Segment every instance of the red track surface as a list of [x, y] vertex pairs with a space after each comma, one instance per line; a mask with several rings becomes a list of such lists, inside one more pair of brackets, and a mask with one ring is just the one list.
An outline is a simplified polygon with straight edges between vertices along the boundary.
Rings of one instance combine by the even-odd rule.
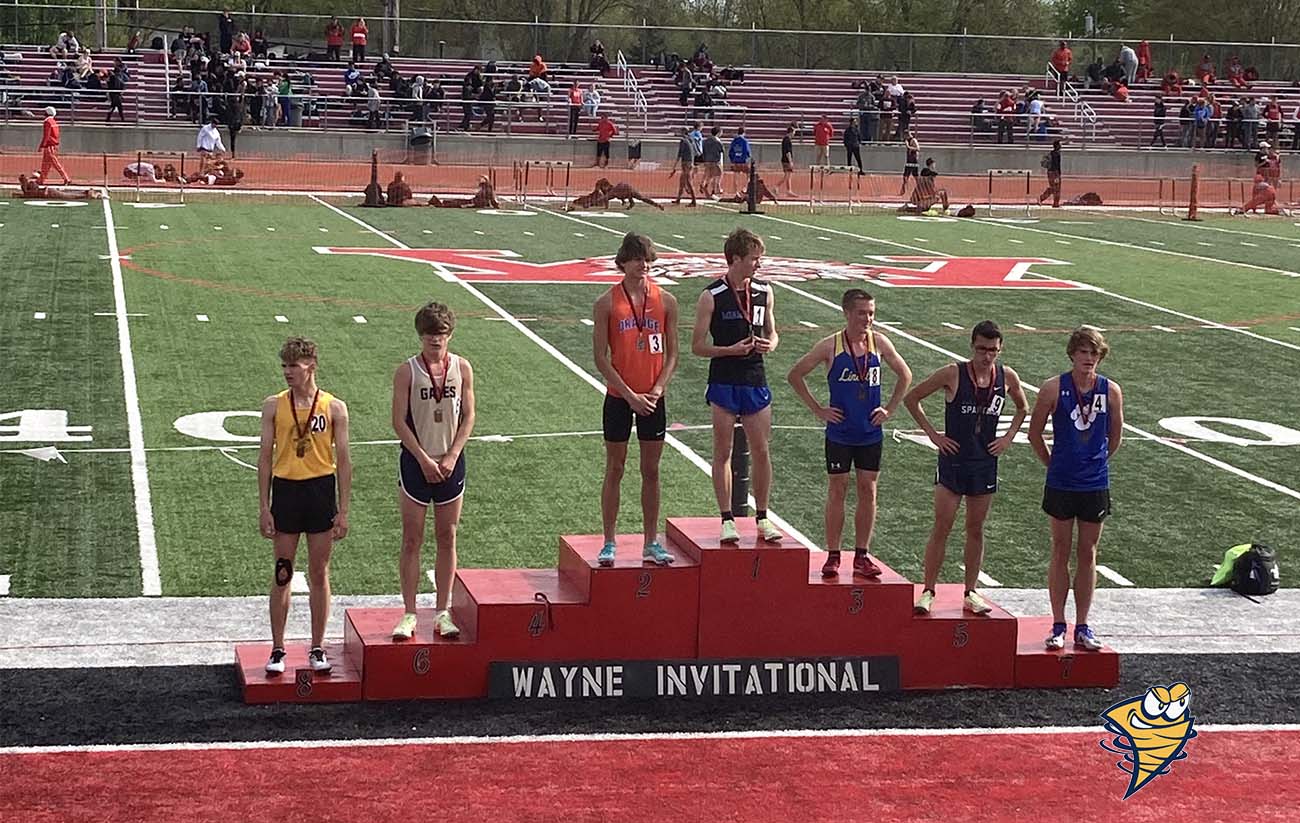
[[1188, 757], [1126, 801], [1121, 799], [1128, 780], [1098, 743], [1106, 734], [1098, 730], [1062, 734], [898, 735], [461, 743], [300, 748], [77, 752], [0, 756], [0, 821], [236, 821], [257, 819], [326, 821], [457, 820], [651, 821], [1030, 820], [1037, 822], [1091, 820], [1186, 821], [1235, 820], [1276, 821], [1300, 819], [1300, 731], [1202, 731], [1187, 747]]

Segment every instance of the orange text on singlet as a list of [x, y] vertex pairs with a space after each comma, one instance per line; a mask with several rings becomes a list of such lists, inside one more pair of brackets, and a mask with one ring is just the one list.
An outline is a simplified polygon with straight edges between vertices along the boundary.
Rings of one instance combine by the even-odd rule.
[[[650, 391], [663, 369], [666, 348], [665, 315], [660, 286], [647, 278], [643, 320], [640, 312], [635, 312], [622, 285], [618, 284], [612, 287], [608, 334], [612, 366], [634, 392], [643, 393]], [[609, 394], [615, 394], [613, 388], [607, 388]]]

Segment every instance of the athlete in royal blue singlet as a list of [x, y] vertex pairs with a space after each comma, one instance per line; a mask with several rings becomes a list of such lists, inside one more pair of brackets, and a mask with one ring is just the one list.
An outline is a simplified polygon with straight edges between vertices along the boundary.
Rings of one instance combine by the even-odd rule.
[[[1072, 332], [1066, 349], [1073, 369], [1043, 383], [1030, 421], [1029, 440], [1040, 460], [1048, 469], [1042, 508], [1051, 518], [1052, 552], [1048, 579], [1054, 625], [1046, 644], [1049, 649], [1063, 649], [1067, 630], [1065, 607], [1070, 588], [1069, 560], [1077, 521], [1077, 567], [1074, 583], [1076, 614], [1075, 647], [1096, 651], [1103, 647], [1087, 623], [1095, 582], [1097, 548], [1103, 521], [1111, 511], [1109, 488], [1109, 459], [1120, 447], [1123, 424], [1122, 394], [1119, 385], [1098, 373], [1097, 368], [1108, 352], [1108, 346], [1098, 329], [1086, 325]], [[1053, 442], [1049, 450], [1043, 435], [1048, 418], [1052, 420]]]

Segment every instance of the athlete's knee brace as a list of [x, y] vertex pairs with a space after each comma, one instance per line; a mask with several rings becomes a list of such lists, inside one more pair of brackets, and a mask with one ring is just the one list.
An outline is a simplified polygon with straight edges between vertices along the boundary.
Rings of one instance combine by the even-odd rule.
[[289, 585], [293, 577], [293, 563], [291, 559], [285, 558], [277, 558], [275, 565], [275, 581], [277, 586], [282, 587]]

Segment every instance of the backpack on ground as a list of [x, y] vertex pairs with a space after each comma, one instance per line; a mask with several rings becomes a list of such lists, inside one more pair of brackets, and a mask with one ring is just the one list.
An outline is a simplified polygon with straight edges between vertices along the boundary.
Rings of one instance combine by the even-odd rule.
[[1229, 587], [1235, 592], [1245, 595], [1265, 595], [1275, 593], [1280, 585], [1280, 570], [1275, 551], [1265, 544], [1252, 543], [1235, 546], [1226, 551], [1223, 560], [1209, 584], [1218, 587]]

